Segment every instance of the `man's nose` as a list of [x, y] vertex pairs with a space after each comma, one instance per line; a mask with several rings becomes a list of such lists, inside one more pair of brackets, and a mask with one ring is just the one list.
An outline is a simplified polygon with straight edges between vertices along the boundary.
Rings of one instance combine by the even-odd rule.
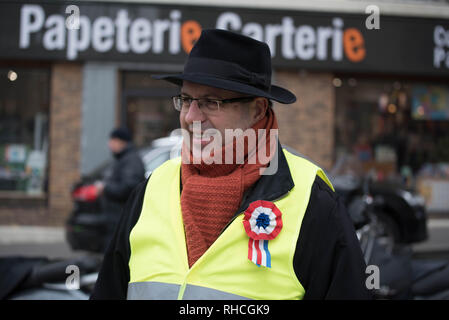
[[204, 114], [199, 107], [198, 102], [197, 100], [193, 100], [185, 116], [185, 121], [190, 124], [191, 123], [192, 123], [195, 121], [203, 121], [205, 120], [205, 116]]

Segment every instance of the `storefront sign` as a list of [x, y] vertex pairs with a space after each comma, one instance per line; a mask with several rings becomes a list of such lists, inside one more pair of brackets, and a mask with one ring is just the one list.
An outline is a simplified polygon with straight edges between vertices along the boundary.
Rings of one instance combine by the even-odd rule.
[[445, 29], [442, 25], [437, 25], [434, 30], [434, 42], [435, 46], [434, 51], [434, 68], [449, 68], [449, 28]]
[[90, 60], [165, 63], [183, 63], [188, 53], [204, 28], [221, 28], [241, 33], [266, 42], [270, 46], [274, 66], [337, 71], [404, 73], [449, 75], [449, 20], [380, 16], [376, 28], [367, 28], [368, 15], [350, 14], [214, 7], [174, 6], [147, 4], [111, 3], [53, 3], [39, 2], [12, 2], [0, 4], [0, 37], [0, 58], [83, 61]]

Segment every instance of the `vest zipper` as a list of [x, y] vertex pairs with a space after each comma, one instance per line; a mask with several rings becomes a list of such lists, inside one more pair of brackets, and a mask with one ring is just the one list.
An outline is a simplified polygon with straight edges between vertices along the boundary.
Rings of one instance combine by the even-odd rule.
[[185, 279], [179, 290], [177, 300], [183, 300], [183, 296], [186, 288], [186, 281]]

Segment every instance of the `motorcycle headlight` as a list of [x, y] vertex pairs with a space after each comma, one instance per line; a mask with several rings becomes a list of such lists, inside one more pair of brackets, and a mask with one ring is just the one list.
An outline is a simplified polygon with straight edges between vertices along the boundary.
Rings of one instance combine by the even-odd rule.
[[421, 195], [415, 194], [410, 193], [412, 192], [407, 191], [403, 191], [402, 194], [402, 196], [407, 203], [411, 206], [413, 207], [416, 206], [425, 206], [425, 199]]

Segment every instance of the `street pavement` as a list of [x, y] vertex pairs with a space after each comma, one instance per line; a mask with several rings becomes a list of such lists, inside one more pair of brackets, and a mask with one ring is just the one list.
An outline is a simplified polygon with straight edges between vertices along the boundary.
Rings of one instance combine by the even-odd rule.
[[428, 219], [428, 226], [429, 238], [424, 242], [413, 245], [413, 250], [416, 258], [432, 258], [445, 259], [449, 260], [449, 219]]
[[[0, 256], [44, 256], [50, 258], [68, 258], [79, 257], [88, 253], [81, 251], [73, 251], [65, 240], [64, 228], [51, 227], [13, 226], [0, 226]], [[413, 249], [416, 257], [421, 258], [442, 258], [449, 259], [449, 219], [443, 219], [428, 219], [429, 238], [424, 242], [413, 245]]]
[[65, 239], [65, 230], [61, 227], [46, 227], [24, 226], [0, 226], [0, 256], [14, 256], [37, 257], [47, 257], [51, 259], [61, 258], [62, 259], [77, 257], [86, 254], [86, 252], [80, 251], [73, 251]]

